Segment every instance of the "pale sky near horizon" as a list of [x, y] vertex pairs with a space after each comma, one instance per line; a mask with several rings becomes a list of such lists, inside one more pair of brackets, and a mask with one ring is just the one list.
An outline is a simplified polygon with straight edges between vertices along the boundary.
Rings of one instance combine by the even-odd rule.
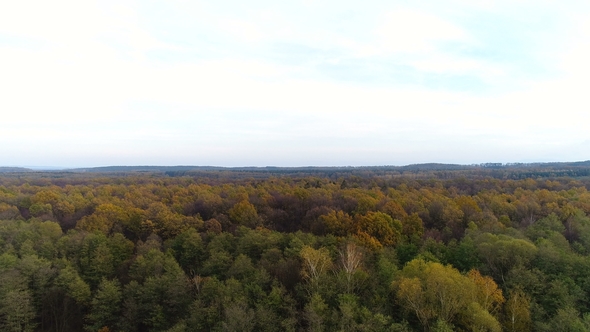
[[82, 167], [116, 165], [317, 166], [400, 165], [431, 162], [471, 164], [485, 162], [575, 161], [590, 160], [590, 1], [467, 0], [429, 1], [91, 1], [23, 1], [0, 2], [0, 166], [37, 166]]

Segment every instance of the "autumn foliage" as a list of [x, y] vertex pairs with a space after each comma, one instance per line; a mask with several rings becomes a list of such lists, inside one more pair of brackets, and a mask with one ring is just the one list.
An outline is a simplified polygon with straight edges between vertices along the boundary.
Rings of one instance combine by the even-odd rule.
[[332, 173], [328, 170], [318, 175], [230, 173], [213, 171], [196, 174], [85, 174], [51, 173], [5, 175], [0, 177], [0, 331], [430, 331], [590, 331], [590, 181], [583, 177], [531, 177], [523, 170], [517, 179], [472, 171]]

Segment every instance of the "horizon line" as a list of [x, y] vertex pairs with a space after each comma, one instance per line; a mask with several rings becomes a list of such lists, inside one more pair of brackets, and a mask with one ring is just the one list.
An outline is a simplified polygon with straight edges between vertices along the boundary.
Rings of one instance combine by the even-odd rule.
[[422, 165], [441, 165], [464, 166], [490, 166], [500, 167], [520, 165], [551, 164], [583, 163], [590, 162], [590, 160], [566, 161], [551, 161], [515, 162], [494, 162], [472, 163], [457, 163], [435, 162], [429, 162], [402, 164], [360, 165], [309, 165], [287, 166], [279, 166], [273, 165], [257, 166], [253, 165], [233, 166], [205, 165], [184, 164], [168, 165], [146, 164], [120, 165], [114, 164], [103, 166], [77, 166], [72, 167], [68, 166], [47, 166], [15, 165], [16, 166], [1, 165], [0, 168], [20, 168], [33, 170], [37, 171], [50, 170], [54, 171], [63, 170], [92, 169], [102, 168], [123, 167], [129, 168], [146, 167], [154, 168], [155, 167], [165, 167], [169, 168], [182, 167], [209, 168], [225, 168], [229, 169], [252, 168], [355, 168], [378, 167], [404, 167]]

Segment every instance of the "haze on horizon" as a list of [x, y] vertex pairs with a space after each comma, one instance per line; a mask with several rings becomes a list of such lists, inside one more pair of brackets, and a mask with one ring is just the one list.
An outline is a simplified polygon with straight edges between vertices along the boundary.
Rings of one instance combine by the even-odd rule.
[[590, 159], [590, 99], [588, 93], [590, 70], [590, 3], [582, 1], [477, 0], [423, 1], [333, 1], [307, 0], [286, 2], [266, 1], [165, 1], [4, 1], [0, 6], [0, 166], [25, 166], [84, 167], [115, 165], [321, 166], [398, 165], [433, 162], [450, 163], [577, 161]]

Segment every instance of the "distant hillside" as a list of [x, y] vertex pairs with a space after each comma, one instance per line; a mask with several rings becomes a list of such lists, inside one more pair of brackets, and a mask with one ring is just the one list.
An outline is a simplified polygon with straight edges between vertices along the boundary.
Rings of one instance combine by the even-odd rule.
[[19, 167], [0, 167], [0, 173], [17, 172], [30, 172], [34, 170], [32, 170], [27, 168]]
[[305, 167], [277, 167], [273, 166], [261, 167], [229, 167], [207, 166], [113, 166], [71, 169], [66, 171], [59, 171], [63, 175], [70, 173], [89, 173], [99, 175], [105, 173], [112, 175], [130, 175], [140, 173], [148, 173], [159, 176], [187, 176], [220, 179], [257, 178], [262, 179], [274, 176], [279, 177], [285, 176], [296, 177], [316, 176], [333, 178], [355, 176], [365, 177], [370, 176], [383, 176], [387, 177], [408, 176], [416, 178], [455, 178], [459, 177], [474, 178], [488, 177], [504, 179], [575, 177], [590, 177], [590, 161], [582, 161], [580, 162], [522, 163], [488, 163], [467, 165], [435, 163], [415, 164], [403, 166], [351, 166], [317, 167], [313, 166]]
[[227, 169], [222, 167], [198, 166], [104, 166], [102, 167], [80, 168], [70, 169], [67, 171], [76, 172], [94, 172], [98, 173], [103, 172], [158, 172], [179, 171], [200, 170], [214, 170]]
[[[460, 170], [491, 169], [536, 169], [540, 168], [547, 169], [558, 169], [581, 168], [590, 167], [590, 160], [586, 161], [574, 162], [525, 163], [487, 163], [466, 165], [456, 164], [430, 163], [405, 165], [405, 166], [320, 166], [286, 167], [269, 166], [261, 167], [250, 166], [236, 167], [206, 166], [183, 165], [177, 166], [151, 166], [147, 165], [139, 166], [110, 166], [68, 169], [64, 171], [77, 172], [171, 172], [196, 171], [232, 171], [292, 173], [303, 172], [323, 172], [336, 171], [341, 172], [367, 170], [376, 171], [437, 171]], [[4, 168], [9, 169], [15, 169], [15, 171], [30, 170], [23, 168]]]
[[590, 160], [575, 162], [525, 163], [487, 163], [467, 165], [434, 163], [416, 164], [401, 166], [338, 166], [278, 167], [274, 166], [258, 167], [231, 167], [183, 165], [177, 166], [112, 166], [55, 170], [37, 170], [21, 167], [0, 167], [0, 172], [6, 176], [20, 176], [19, 173], [26, 173], [30, 176], [37, 177], [81, 177], [124, 176], [146, 174], [154, 176], [175, 177], [185, 176], [202, 178], [231, 180], [242, 179], [265, 179], [271, 177], [325, 177], [333, 179], [352, 177], [410, 177], [416, 179], [486, 178], [509, 179], [540, 178], [551, 178], [570, 177], [575, 178], [590, 177]]
[[[431, 171], [454, 170], [465, 170], [483, 167], [480, 165], [464, 165], [454, 164], [426, 163], [424, 164], [415, 164], [403, 166], [319, 166], [285, 167], [269, 166], [261, 167], [250, 166], [238, 167], [204, 166], [110, 166], [86, 168], [77, 168], [67, 170], [73, 172], [169, 172], [202, 171], [224, 171], [274, 173], [327, 172], [333, 172], [374, 171]], [[502, 166], [502, 164], [493, 164], [498, 165]]]

